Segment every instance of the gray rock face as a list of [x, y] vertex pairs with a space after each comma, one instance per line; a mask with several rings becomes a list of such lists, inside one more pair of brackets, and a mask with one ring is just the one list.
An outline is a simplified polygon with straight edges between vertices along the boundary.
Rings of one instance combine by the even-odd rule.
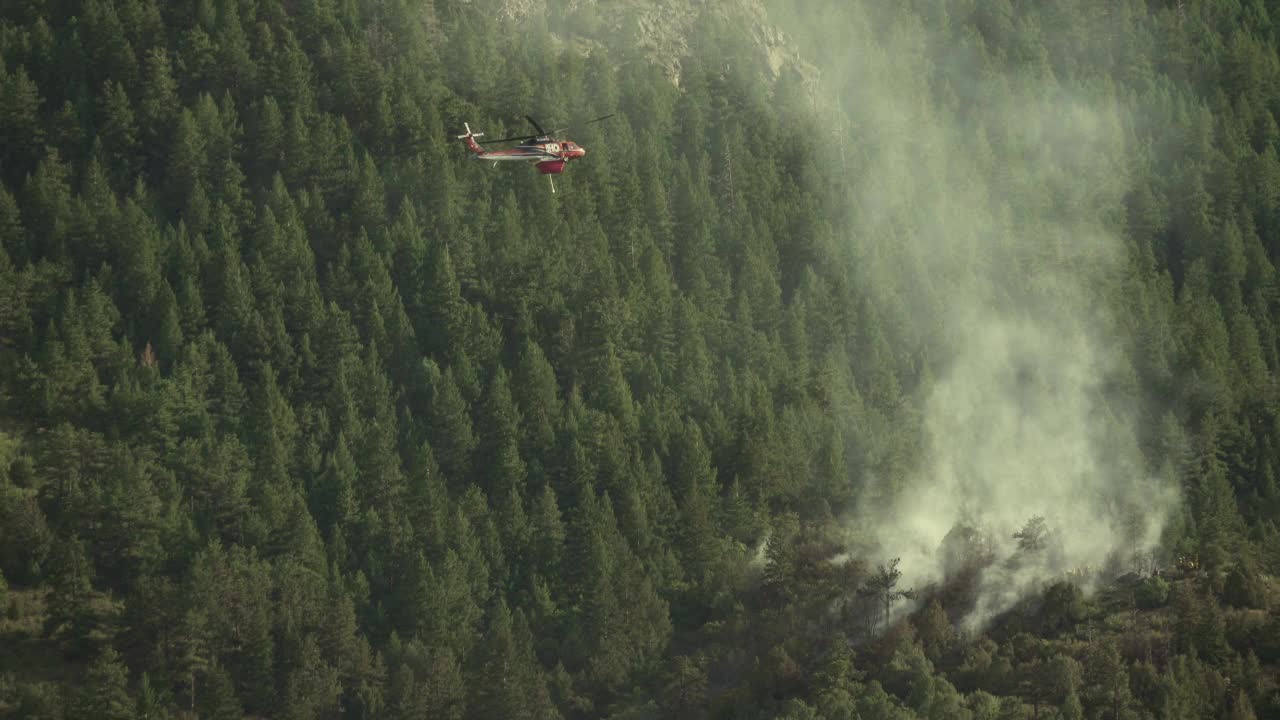
[[[594, 48], [606, 48], [615, 60], [636, 56], [661, 67], [674, 84], [680, 85], [682, 60], [702, 51], [698, 35], [708, 27], [708, 22], [726, 24], [737, 29], [752, 40], [748, 62], [756, 62], [771, 80], [776, 80], [787, 66], [792, 67], [807, 81], [817, 76], [817, 69], [803, 60], [792, 40], [771, 21], [764, 2], [759, 0], [564, 0], [558, 8], [544, 0], [500, 0], [497, 14], [504, 20], [520, 23], [551, 13], [558, 19], [549, 29], [564, 46], [588, 53]], [[702, 57], [703, 65], [744, 60], [740, 58]]]

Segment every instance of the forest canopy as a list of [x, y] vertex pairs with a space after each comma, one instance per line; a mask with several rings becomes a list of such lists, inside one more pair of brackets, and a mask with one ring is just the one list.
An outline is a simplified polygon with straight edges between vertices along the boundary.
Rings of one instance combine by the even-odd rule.
[[[19, 0], [0, 4], [0, 717], [29, 718], [914, 718], [1248, 718], [1280, 715], [1280, 530], [1280, 342], [1280, 54], [1280, 6], [1268, 0], [1069, 2], [918, 0], [896, 3], [814, 1], [517, 3], [506, 0]], [[472, 162], [456, 136], [466, 123], [494, 138], [527, 133], [526, 112], [554, 128], [617, 112], [572, 134], [590, 153], [558, 177], [555, 195], [533, 168]]]

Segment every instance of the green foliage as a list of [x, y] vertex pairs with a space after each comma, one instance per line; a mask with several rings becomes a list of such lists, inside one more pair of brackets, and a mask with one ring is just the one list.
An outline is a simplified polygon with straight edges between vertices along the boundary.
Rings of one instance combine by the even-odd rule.
[[1237, 564], [1227, 575], [1223, 588], [1223, 599], [1230, 605], [1242, 608], [1248, 608], [1267, 609], [1269, 602], [1268, 592], [1265, 582], [1257, 573], [1243, 564]]
[[930, 603], [916, 622], [918, 637], [930, 660], [936, 662], [948, 650], [955, 639], [955, 631], [949, 618], [939, 602], [935, 597]]
[[1087, 611], [1083, 594], [1080, 588], [1073, 584], [1060, 582], [1052, 585], [1045, 590], [1041, 610], [1042, 626], [1044, 633], [1051, 636], [1072, 628], [1084, 619]]
[[1161, 576], [1145, 577], [1136, 588], [1134, 597], [1136, 606], [1140, 609], [1149, 610], [1163, 607], [1168, 600], [1170, 590], [1169, 585]]
[[127, 670], [117, 652], [108, 647], [89, 665], [85, 682], [78, 695], [72, 698], [67, 709], [67, 718], [77, 720], [89, 720], [94, 717], [108, 720], [127, 720], [133, 717], [133, 703], [127, 691]]

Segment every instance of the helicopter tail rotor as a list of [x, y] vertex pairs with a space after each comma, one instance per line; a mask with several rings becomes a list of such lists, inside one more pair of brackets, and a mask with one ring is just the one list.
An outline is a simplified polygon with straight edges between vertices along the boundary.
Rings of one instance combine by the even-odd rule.
[[457, 136], [457, 139], [464, 139], [468, 150], [474, 154], [480, 154], [482, 150], [475, 139], [477, 137], [483, 136], [484, 133], [476, 133], [470, 130], [468, 123], [464, 123], [465, 133]]
[[464, 127], [466, 131], [464, 134], [455, 136], [458, 139], [477, 137], [481, 137], [485, 134], [482, 132], [477, 133], [470, 130], [469, 123], [464, 123]]

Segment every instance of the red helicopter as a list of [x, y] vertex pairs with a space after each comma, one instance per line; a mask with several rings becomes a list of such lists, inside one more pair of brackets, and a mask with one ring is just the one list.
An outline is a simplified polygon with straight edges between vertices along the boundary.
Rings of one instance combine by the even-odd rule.
[[[498, 161], [518, 161], [533, 162], [540, 173], [548, 176], [553, 194], [555, 190], [553, 175], [563, 172], [566, 164], [571, 160], [586, 156], [586, 149], [569, 140], [560, 140], [556, 136], [569, 128], [563, 128], [548, 134], [530, 115], [525, 116], [539, 133], [535, 135], [519, 136], [478, 142], [474, 139], [484, 134], [472, 132], [468, 123], [463, 123], [467, 133], [456, 137], [464, 140], [474, 159], [494, 161], [495, 167]], [[485, 151], [480, 145], [520, 140], [517, 146], [505, 150]], [[590, 124], [612, 117], [616, 112], [583, 123]]]

